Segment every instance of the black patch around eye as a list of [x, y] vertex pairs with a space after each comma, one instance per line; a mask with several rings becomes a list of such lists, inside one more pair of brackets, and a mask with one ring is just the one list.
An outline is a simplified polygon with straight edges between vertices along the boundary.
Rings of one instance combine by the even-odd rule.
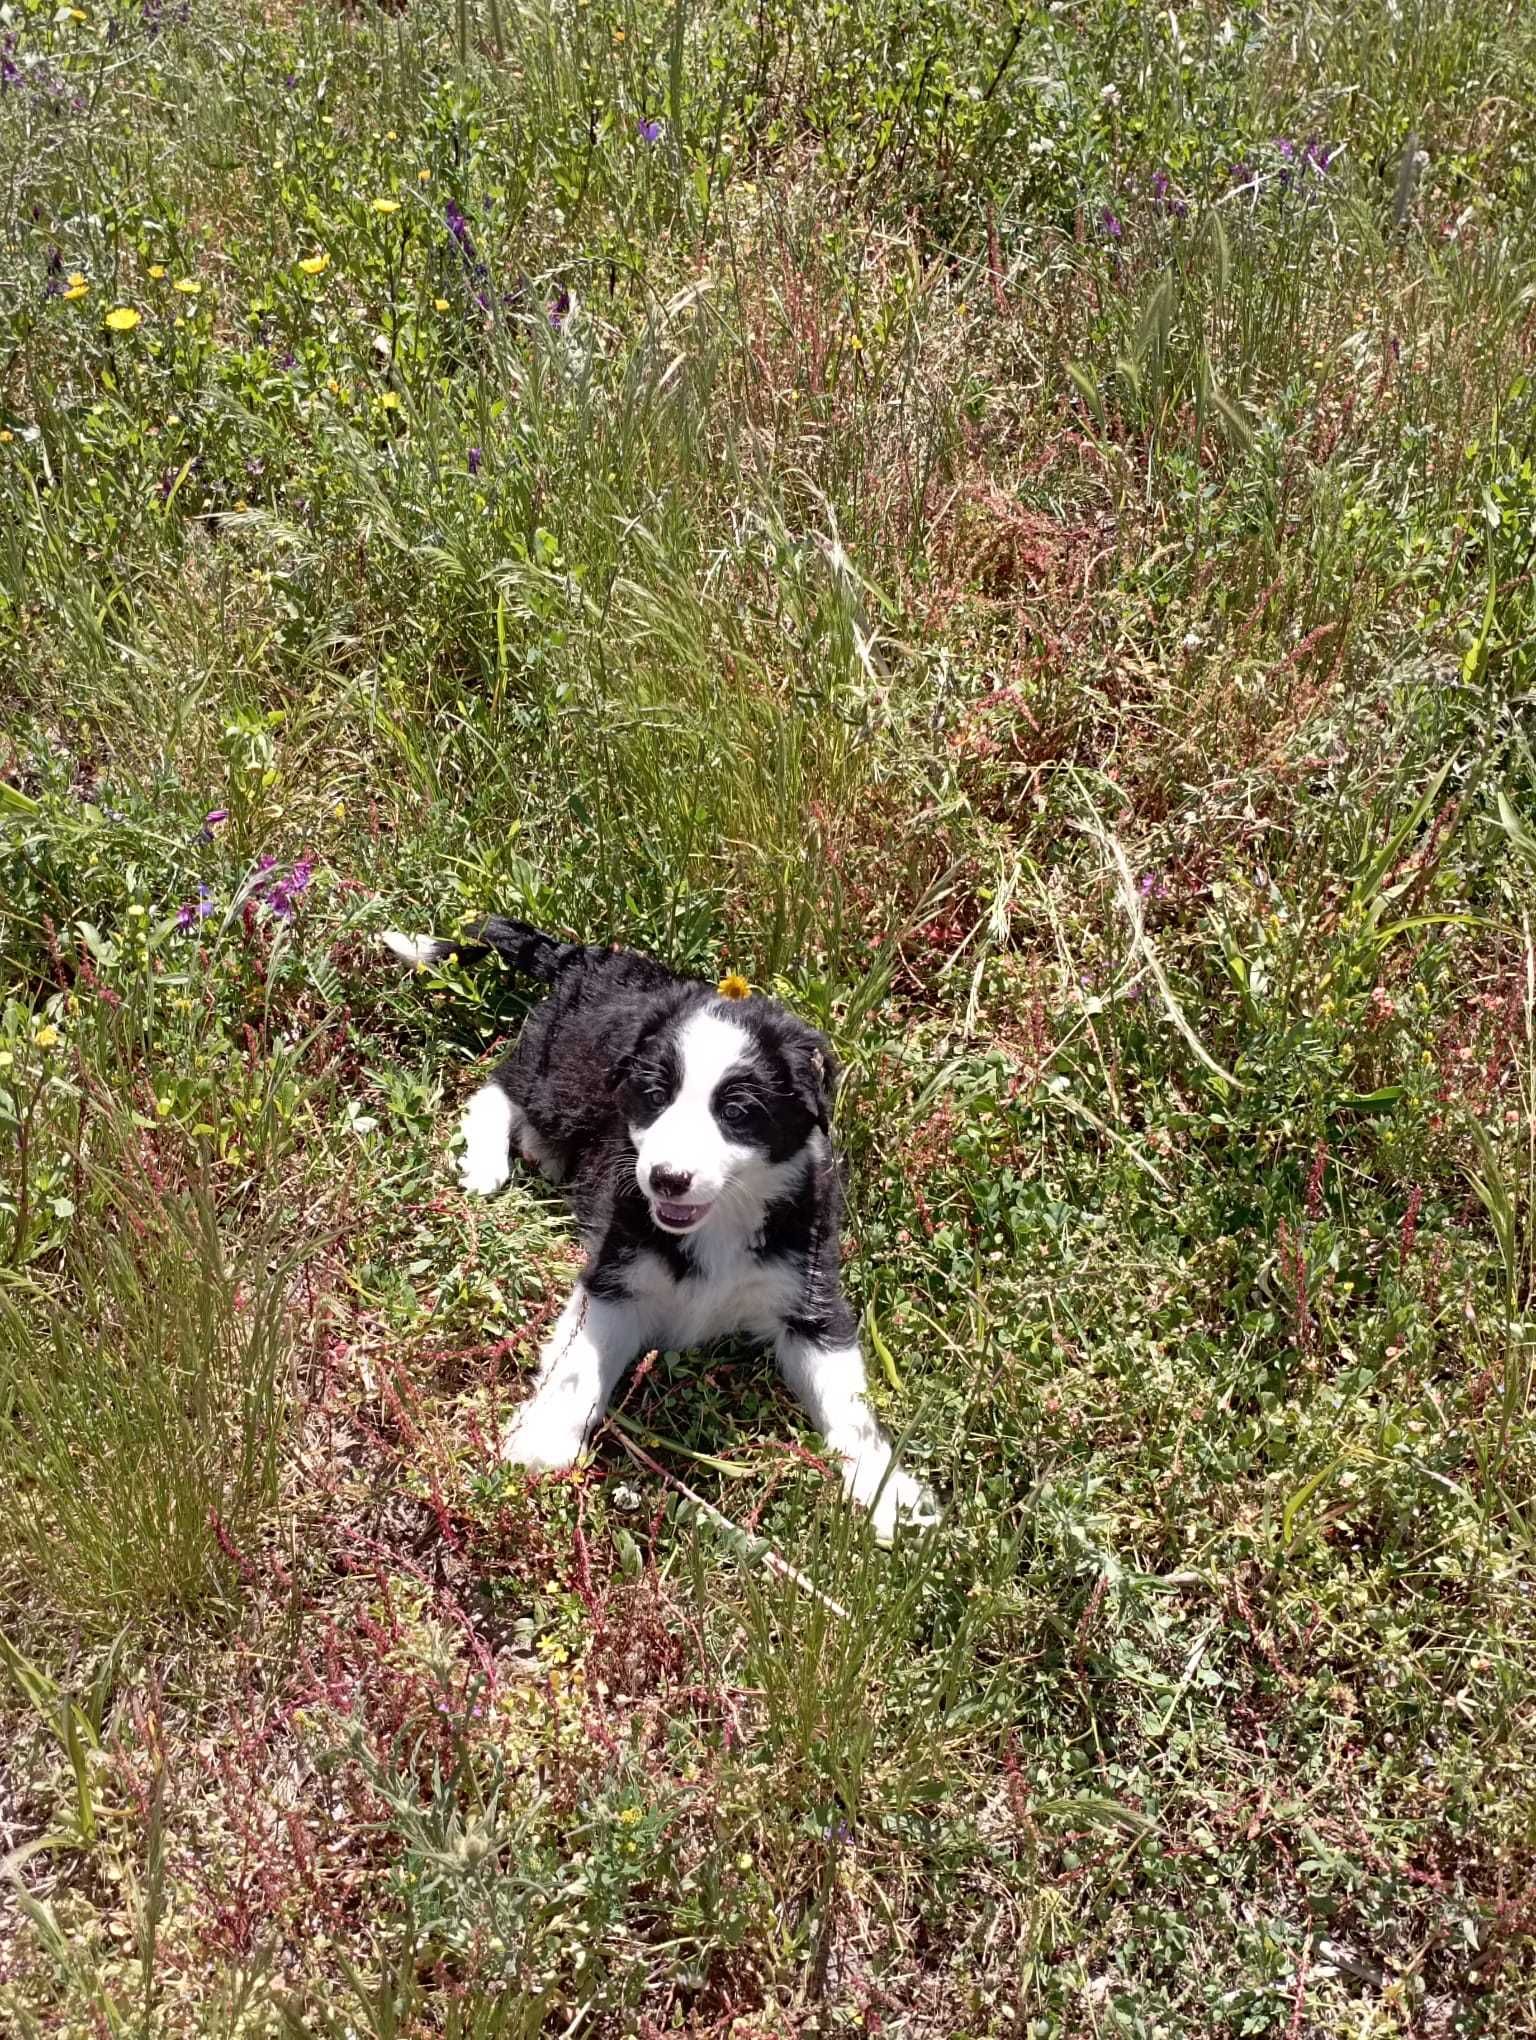
[[675, 1098], [678, 1085], [678, 1073], [674, 1058], [642, 1065], [630, 1072], [624, 1085], [623, 1100], [627, 1119], [633, 1124], [645, 1124], [658, 1117]]

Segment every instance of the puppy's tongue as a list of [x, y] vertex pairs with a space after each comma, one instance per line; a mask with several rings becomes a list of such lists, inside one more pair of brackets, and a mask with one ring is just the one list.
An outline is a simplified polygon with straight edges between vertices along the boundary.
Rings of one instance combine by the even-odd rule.
[[658, 1200], [654, 1207], [655, 1216], [665, 1226], [678, 1229], [687, 1229], [697, 1224], [706, 1214], [709, 1206], [701, 1204], [691, 1204]]

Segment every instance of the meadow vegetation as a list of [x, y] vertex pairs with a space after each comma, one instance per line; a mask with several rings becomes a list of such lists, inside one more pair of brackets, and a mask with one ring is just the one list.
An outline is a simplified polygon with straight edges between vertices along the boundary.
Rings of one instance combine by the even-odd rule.
[[[1536, 2031], [1536, 752], [1536, 13], [1519, 0], [969, 3], [958, 0], [400, 0], [399, 6], [4, 0], [0, 49], [0, 2029], [22, 2035], [489, 2036], [1478, 2036]], [[764, 1358], [738, 1347], [644, 1363], [581, 1472], [529, 1482], [493, 1450], [576, 1256], [562, 1209], [529, 1180], [488, 1206], [459, 1195], [446, 1156], [456, 1107], [523, 1008], [496, 971], [400, 975], [373, 938], [494, 908], [782, 993], [843, 1055], [850, 1267], [885, 1419], [949, 1506], [939, 1530], [875, 1550]]]

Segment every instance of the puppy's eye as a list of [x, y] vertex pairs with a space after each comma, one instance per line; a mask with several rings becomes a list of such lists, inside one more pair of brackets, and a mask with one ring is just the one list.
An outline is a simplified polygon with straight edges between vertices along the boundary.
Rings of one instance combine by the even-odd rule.
[[741, 1126], [749, 1122], [753, 1115], [753, 1104], [751, 1100], [740, 1096], [736, 1096], [723, 1101], [719, 1109], [719, 1116], [726, 1125]]

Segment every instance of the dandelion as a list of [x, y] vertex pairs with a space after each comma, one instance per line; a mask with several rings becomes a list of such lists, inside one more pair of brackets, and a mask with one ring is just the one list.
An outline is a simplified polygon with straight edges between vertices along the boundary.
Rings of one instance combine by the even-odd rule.
[[446, 313], [450, 308], [449, 300], [443, 297], [438, 297], [433, 300], [434, 309], [440, 313]]
[[203, 286], [200, 281], [189, 277], [185, 277], [174, 280], [173, 288], [182, 295], [195, 297], [200, 294]]
[[392, 198], [382, 197], [375, 197], [372, 201], [372, 210], [376, 213], [382, 215], [390, 215], [400, 210], [400, 202]]
[[296, 265], [303, 274], [314, 276], [322, 274], [330, 265], [330, 257], [326, 252], [321, 251], [299, 260]]
[[159, 263], [153, 263], [148, 266], [148, 274], [152, 280], [163, 280], [167, 273], [165, 266]]
[[662, 122], [653, 118], [643, 118], [637, 122], [637, 131], [639, 138], [649, 144], [654, 144], [660, 140], [662, 133]]
[[116, 333], [132, 332], [141, 322], [141, 315], [134, 307], [120, 306], [113, 309], [106, 314], [104, 322], [107, 329]]
[[738, 973], [732, 972], [724, 976], [717, 985], [718, 995], [729, 1000], [742, 1000], [750, 996], [751, 988], [747, 979]]
[[65, 301], [75, 301], [83, 298], [88, 295], [89, 285], [82, 281], [71, 285], [61, 293]]

